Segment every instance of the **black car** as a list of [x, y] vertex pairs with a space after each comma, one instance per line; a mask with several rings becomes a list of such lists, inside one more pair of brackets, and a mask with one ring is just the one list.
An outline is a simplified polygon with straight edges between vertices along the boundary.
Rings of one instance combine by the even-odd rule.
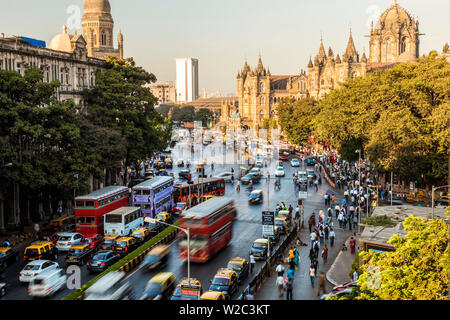
[[186, 169], [182, 170], [179, 173], [179, 178], [184, 179], [188, 179], [188, 176], [192, 174], [191, 173], [190, 170]]
[[17, 261], [18, 259], [18, 252], [17, 252], [10, 247], [0, 247], [0, 265], [4, 263], [8, 264], [9, 265]]
[[209, 289], [209, 291], [218, 291], [223, 293], [229, 301], [233, 294], [237, 291], [238, 287], [238, 283], [239, 281], [236, 273], [233, 270], [225, 269], [229, 271], [226, 271], [223, 269], [219, 269], [217, 273], [211, 282]]
[[102, 251], [97, 252], [87, 263], [87, 265], [89, 272], [103, 272], [114, 264], [120, 259], [119, 255], [111, 251], [102, 250]]
[[239, 257], [234, 257], [228, 262], [227, 267], [228, 269], [233, 270], [237, 273], [238, 277], [238, 284], [240, 285], [242, 284], [244, 279], [248, 277], [249, 273], [249, 264], [247, 260], [243, 258]]
[[263, 194], [262, 190], [255, 190], [250, 193], [249, 200], [250, 204], [258, 204], [262, 202], [263, 200]]

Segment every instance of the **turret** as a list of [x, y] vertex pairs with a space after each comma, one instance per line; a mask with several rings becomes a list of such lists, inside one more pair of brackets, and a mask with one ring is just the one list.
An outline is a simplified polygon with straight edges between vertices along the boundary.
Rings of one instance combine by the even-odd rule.
[[118, 34], [118, 38], [119, 54], [119, 58], [122, 59], [124, 58], [124, 50], [123, 39], [123, 35], [120, 30]]

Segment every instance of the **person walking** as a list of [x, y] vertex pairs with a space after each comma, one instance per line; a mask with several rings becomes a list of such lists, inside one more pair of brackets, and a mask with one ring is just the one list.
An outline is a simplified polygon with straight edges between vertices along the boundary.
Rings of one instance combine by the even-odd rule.
[[332, 194], [331, 199], [331, 206], [334, 206], [335, 200], [335, 196], [336, 195]]
[[284, 280], [283, 276], [278, 275], [276, 283], [278, 290], [279, 296], [280, 298], [283, 297], [284, 289]]
[[296, 247], [294, 247], [294, 258], [295, 270], [298, 270], [299, 260], [300, 262], [298, 251]]
[[255, 259], [253, 253], [251, 253], [250, 256], [250, 273], [253, 273], [254, 266], [255, 264]]
[[319, 241], [317, 240], [315, 240], [314, 244], [313, 248], [314, 246], [314, 253], [316, 258], [317, 258], [319, 253], [320, 247]]
[[289, 300], [293, 300], [293, 294], [292, 296], [293, 290], [293, 280], [291, 279], [289, 279], [286, 284], [286, 299]]
[[315, 240], [316, 242], [317, 236], [316, 232], [311, 232], [310, 234], [311, 246], [313, 249], [314, 245]]
[[311, 282], [311, 286], [314, 287], [315, 273], [315, 269], [313, 265], [311, 264], [309, 271], [310, 278]]
[[279, 260], [278, 265], [276, 269], [276, 273], [277, 271], [278, 276], [283, 276], [284, 274], [285, 269], [284, 266], [283, 267], [281, 260], [280, 262]]
[[322, 250], [322, 254], [321, 255], [324, 263], [326, 263], [328, 255], [328, 247], [325, 245], [327, 244], [325, 244]]
[[324, 228], [325, 240], [328, 240], [329, 238], [329, 230], [330, 232], [329, 228], [328, 221]]
[[313, 264], [312, 264], [315, 270], [315, 275], [317, 275], [318, 265], [319, 265], [318, 260], [316, 257], [313, 261]]
[[315, 255], [313, 247], [311, 247], [309, 254], [309, 256], [311, 263], [312, 264], [315, 258]]
[[355, 253], [356, 243], [355, 239], [352, 236], [349, 242], [350, 249], [350, 253], [353, 254]]
[[319, 282], [317, 296], [320, 296], [321, 291], [323, 290], [324, 293], [326, 293], [325, 284], [325, 279], [326, 281], [325, 274], [322, 270], [319, 275]]
[[335, 233], [333, 229], [334, 228], [330, 228], [330, 235], [329, 233], [330, 241], [330, 246], [333, 247], [335, 238]]
[[287, 272], [287, 276], [288, 280], [292, 280], [293, 281], [295, 276], [295, 272], [294, 268], [292, 268], [290, 267]]

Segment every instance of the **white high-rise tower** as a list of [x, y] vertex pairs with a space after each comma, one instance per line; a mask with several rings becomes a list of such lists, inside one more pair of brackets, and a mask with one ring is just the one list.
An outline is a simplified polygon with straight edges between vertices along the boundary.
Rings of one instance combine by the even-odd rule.
[[199, 92], [198, 69], [198, 59], [192, 58], [177, 58], [176, 61], [176, 82], [177, 102], [190, 102], [199, 98]]

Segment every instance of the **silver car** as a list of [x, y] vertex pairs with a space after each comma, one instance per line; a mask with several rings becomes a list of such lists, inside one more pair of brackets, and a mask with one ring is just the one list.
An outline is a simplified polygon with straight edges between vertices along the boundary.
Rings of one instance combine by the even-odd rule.
[[84, 238], [82, 234], [78, 233], [64, 233], [60, 235], [58, 240], [56, 244], [56, 248], [60, 251], [69, 251], [71, 247], [71, 246], [79, 244]]
[[216, 178], [222, 178], [226, 181], [224, 182], [232, 182], [233, 178], [232, 180], [233, 174], [230, 172], [224, 172], [219, 174], [213, 177]]
[[22, 270], [19, 274], [19, 281], [22, 282], [30, 282], [32, 281], [43, 272], [49, 270], [55, 270], [60, 268], [57, 262], [46, 260], [36, 260], [27, 264]]

